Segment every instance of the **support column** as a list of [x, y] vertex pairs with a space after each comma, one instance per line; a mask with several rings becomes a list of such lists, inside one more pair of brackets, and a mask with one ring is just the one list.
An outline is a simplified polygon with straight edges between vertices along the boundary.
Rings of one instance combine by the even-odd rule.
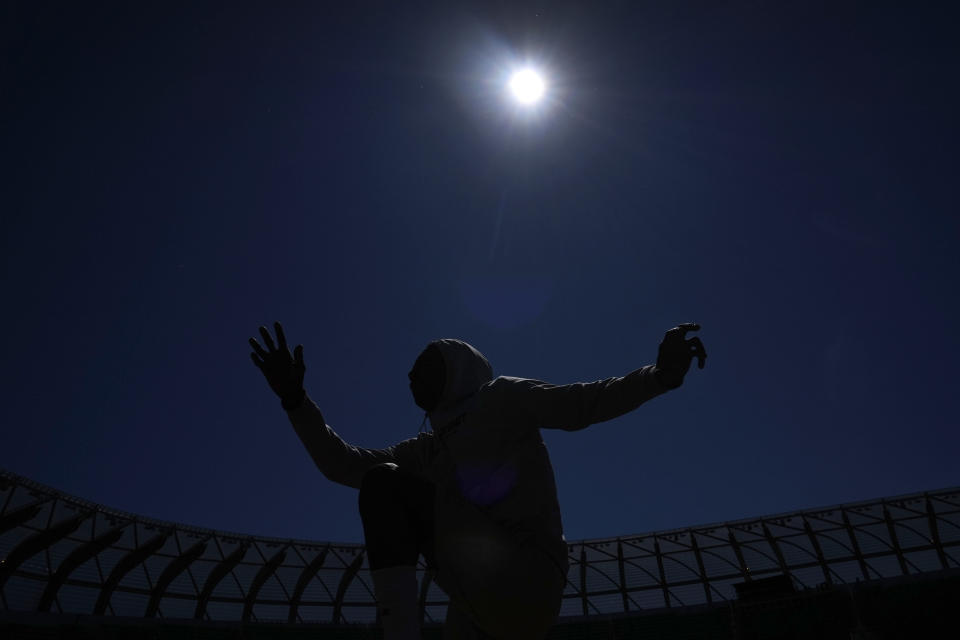
[[869, 570], [860, 548], [855, 529], [850, 522], [845, 509], [841, 511], [843, 523], [847, 531], [854, 553], [859, 564], [864, 581], [870, 581]]
[[931, 540], [936, 549], [942, 569], [948, 569], [948, 564], [947, 559], [939, 534], [937, 523], [937, 517], [931, 500], [927, 494], [925, 498], [928, 523], [931, 533]]
[[669, 592], [667, 585], [663, 560], [662, 554], [658, 539], [654, 535], [654, 548], [656, 556], [663, 597], [666, 608], [670, 608], [671, 604]]
[[624, 614], [629, 611], [629, 602], [627, 592], [627, 587], [625, 577], [625, 566], [622, 541], [618, 539], [617, 542], [617, 557], [619, 573], [620, 587]]
[[290, 609], [288, 619], [288, 623], [296, 623], [297, 611], [304, 592], [307, 586], [322, 566], [329, 549], [328, 545], [305, 567], [298, 578], [290, 603]]
[[895, 525], [886, 505], [884, 504], [883, 509], [883, 513], [892, 547], [895, 552], [903, 575], [908, 575], [909, 573], [906, 561], [901, 549], [895, 529]]
[[358, 572], [363, 562], [364, 556], [364, 551], [360, 550], [353, 562], [348, 566], [343, 575], [339, 584], [334, 606], [332, 621], [335, 625], [341, 623], [343, 601], [347, 588], [352, 580]]
[[752, 579], [749, 568], [746, 564], [743, 555], [739, 542], [736, 538], [731, 528], [728, 528], [728, 539], [737, 559], [741, 572], [742, 576], [745, 581], [749, 581]]
[[815, 552], [816, 557], [821, 567], [824, 577], [825, 583], [829, 585], [833, 584], [828, 565], [822, 552], [822, 550], [818, 540], [811, 526], [805, 517], [803, 517], [804, 529], [809, 538]]
[[254, 604], [260, 590], [267, 580], [271, 577], [286, 558], [286, 547], [282, 548], [263, 565], [258, 571], [252, 582], [245, 600], [242, 618], [242, 622], [248, 622], [252, 616]]

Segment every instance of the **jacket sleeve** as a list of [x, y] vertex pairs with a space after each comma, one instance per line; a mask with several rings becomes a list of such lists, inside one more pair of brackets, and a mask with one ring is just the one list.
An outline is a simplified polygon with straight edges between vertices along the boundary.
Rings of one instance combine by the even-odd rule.
[[503, 377], [498, 380], [504, 383], [504, 399], [507, 404], [506, 410], [526, 413], [539, 427], [561, 429], [571, 431], [582, 429], [590, 425], [618, 417], [635, 409], [645, 402], [669, 390], [659, 382], [654, 374], [654, 365], [649, 365], [621, 377], [613, 377], [588, 383], [576, 383], [565, 385], [554, 385], [537, 380]]
[[320, 471], [331, 481], [355, 488], [360, 488], [364, 474], [373, 466], [384, 463], [393, 463], [412, 472], [419, 472], [421, 466], [417, 439], [410, 439], [383, 449], [370, 449], [358, 447], [348, 444], [326, 423], [320, 410], [309, 396], [305, 396], [303, 401], [297, 408], [287, 412], [289, 418], [297, 434]]

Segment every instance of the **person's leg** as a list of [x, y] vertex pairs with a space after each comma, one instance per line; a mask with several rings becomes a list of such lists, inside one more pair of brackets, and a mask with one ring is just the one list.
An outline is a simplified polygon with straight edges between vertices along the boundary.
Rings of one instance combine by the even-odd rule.
[[554, 623], [559, 612], [566, 577], [547, 555], [530, 542], [523, 543], [493, 521], [479, 509], [471, 505], [463, 504], [436, 514], [443, 520], [437, 526], [436, 552], [439, 568], [437, 582], [451, 598], [444, 638], [452, 639], [489, 637], [501, 640], [530, 640], [543, 637]]
[[444, 630], [444, 640], [475, 640], [493, 638], [500, 640], [535, 640], [544, 638], [556, 621], [560, 609], [565, 581], [557, 568], [541, 550], [527, 546], [516, 550], [512, 557], [490, 572], [477, 571], [475, 567], [464, 567], [449, 594], [451, 598]]
[[443, 640], [495, 640], [490, 636], [483, 632], [476, 624], [470, 614], [462, 608], [455, 602], [451, 600], [447, 612], [442, 635]]
[[380, 615], [386, 640], [419, 639], [419, 609], [417, 600], [416, 563], [421, 552], [429, 564], [433, 565], [433, 516], [434, 484], [402, 471], [392, 464], [382, 464], [371, 468], [365, 475], [360, 489], [359, 508], [364, 530], [367, 553]]

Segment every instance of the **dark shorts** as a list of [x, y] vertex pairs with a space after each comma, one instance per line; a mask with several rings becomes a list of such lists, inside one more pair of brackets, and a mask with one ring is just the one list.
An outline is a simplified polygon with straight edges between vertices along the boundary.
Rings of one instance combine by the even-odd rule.
[[436, 569], [435, 538], [435, 485], [420, 476], [401, 470], [395, 464], [385, 464], [372, 467], [364, 477], [360, 498], [360, 509], [364, 527], [367, 551], [371, 566], [393, 566], [416, 562], [409, 554], [415, 548], [418, 556], [423, 556], [428, 567]]
[[404, 497], [404, 506], [408, 513], [416, 531], [417, 547], [419, 552], [423, 557], [428, 567], [436, 570], [435, 543], [435, 485], [431, 482], [413, 474], [398, 470], [398, 480], [402, 485], [401, 493]]

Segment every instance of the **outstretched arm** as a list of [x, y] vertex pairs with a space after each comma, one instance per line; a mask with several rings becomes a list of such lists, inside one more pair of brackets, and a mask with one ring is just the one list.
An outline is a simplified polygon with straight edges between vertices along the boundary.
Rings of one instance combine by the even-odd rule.
[[276, 345], [265, 326], [259, 328], [265, 347], [254, 338], [248, 340], [254, 351], [251, 355], [254, 363], [264, 375], [272, 390], [277, 394], [299, 438], [322, 473], [330, 480], [359, 489], [364, 474], [372, 466], [385, 462], [397, 463], [408, 469], [416, 463], [411, 440], [383, 449], [367, 449], [349, 445], [327, 425], [320, 410], [304, 391], [303, 382], [305, 371], [302, 345], [298, 345], [291, 356], [281, 324], [277, 321], [275, 328], [277, 339]]
[[686, 323], [667, 331], [659, 350], [657, 364], [640, 368], [623, 377], [615, 377], [588, 383], [577, 383], [565, 385], [553, 385], [541, 381], [510, 378], [501, 378], [504, 392], [512, 397], [511, 404], [530, 415], [534, 423], [541, 428], [555, 428], [567, 430], [576, 430], [618, 417], [635, 409], [648, 400], [680, 386], [693, 358], [698, 357], [700, 369], [704, 366], [706, 353], [699, 338], [684, 340], [686, 332], [700, 329], [698, 324]]

